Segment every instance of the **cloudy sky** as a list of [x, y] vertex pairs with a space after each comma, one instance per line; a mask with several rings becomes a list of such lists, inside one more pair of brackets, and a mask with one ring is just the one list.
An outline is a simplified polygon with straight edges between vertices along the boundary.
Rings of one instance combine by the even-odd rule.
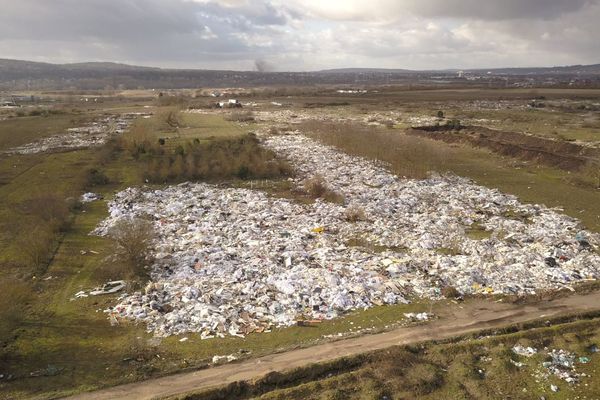
[[0, 0], [0, 57], [60, 63], [87, 61], [111, 61], [163, 67], [252, 70], [258, 67], [280, 71], [299, 71], [346, 67], [406, 68], [413, 69], [478, 68], [514, 66], [546, 66], [600, 63], [600, 0], [309, 0]]

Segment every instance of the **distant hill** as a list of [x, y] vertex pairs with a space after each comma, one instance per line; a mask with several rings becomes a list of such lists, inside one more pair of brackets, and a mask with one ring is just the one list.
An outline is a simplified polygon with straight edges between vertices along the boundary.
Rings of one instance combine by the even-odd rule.
[[563, 66], [553, 67], [531, 68], [507, 68], [485, 69], [481, 69], [467, 70], [467, 72], [491, 72], [497, 74], [522, 75], [532, 75], [575, 74], [586, 74], [593, 75], [600, 74], [600, 64], [595, 64], [593, 65], [583, 65]]
[[418, 71], [414, 71], [405, 69], [395, 69], [373, 68], [342, 68], [338, 69], [329, 69], [325, 70], [317, 71], [318, 73], [335, 74], [339, 73], [358, 74], [362, 74], [366, 73], [371, 74], [383, 73], [388, 74], [400, 74], [415, 73]]
[[[311, 72], [271, 72], [207, 70], [193, 69], [167, 69], [135, 66], [108, 62], [94, 62], [70, 64], [55, 64], [5, 59], [0, 59], [0, 89], [5, 90], [48, 89], [70, 89], [91, 90], [112, 88], [117, 89], [152, 88], [156, 89], [206, 87], [250, 87], [275, 85], [302, 86], [322, 84], [345, 85], [365, 85], [430, 82], [441, 77], [447, 82], [457, 79], [457, 70], [425, 71], [414, 71], [403, 69], [357, 68], [335, 69]], [[589, 78], [596, 81], [600, 80], [600, 64], [595, 65], [540, 68], [509, 68], [464, 70], [465, 73], [484, 76], [506, 75], [527, 77], [536, 76], [545, 79], [552, 76], [558, 77], [568, 83], [568, 78]]]
[[448, 73], [456, 73], [460, 71], [467, 73], [479, 73], [486, 74], [490, 72], [493, 74], [527, 75], [534, 74], [540, 75], [545, 74], [600, 74], [600, 64], [592, 65], [579, 65], [569, 66], [547, 67], [527, 67], [511, 68], [471, 69], [456, 69], [434, 70], [418, 70], [396, 69], [372, 68], [353, 68], [331, 69], [319, 71], [321, 73], [368, 73], [375, 74], [379, 73], [392, 74], [418, 74], [429, 73], [433, 74]]

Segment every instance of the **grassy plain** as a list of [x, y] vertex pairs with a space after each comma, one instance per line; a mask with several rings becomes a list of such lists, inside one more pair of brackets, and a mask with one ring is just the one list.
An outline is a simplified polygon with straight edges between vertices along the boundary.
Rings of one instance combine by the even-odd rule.
[[[50, 398], [204, 366], [216, 355], [236, 354], [242, 357], [251, 357], [315, 343], [327, 335], [350, 335], [368, 328], [375, 331], [391, 327], [407, 312], [428, 310], [429, 305], [421, 303], [388, 307], [377, 307], [309, 328], [294, 327], [240, 338], [201, 340], [191, 333], [184, 343], [179, 336], [158, 340], [147, 334], [143, 326], [125, 323], [111, 327], [102, 310], [115, 303], [117, 296], [91, 297], [70, 301], [76, 292], [94, 288], [107, 280], [105, 259], [113, 250], [110, 240], [88, 234], [107, 214], [106, 201], [93, 202], [73, 211], [70, 227], [58, 237], [51, 259], [41, 270], [29, 268], [20, 246], [30, 234], [29, 227], [33, 220], [22, 205], [49, 192], [63, 199], [78, 196], [89, 188], [109, 199], [116, 191], [143, 183], [143, 174], [138, 163], [125, 151], [104, 154], [95, 150], [78, 150], [64, 153], [4, 157], [0, 159], [1, 279], [15, 278], [27, 283], [35, 293], [22, 306], [23, 319], [0, 349], [0, 373], [13, 378], [0, 380], [0, 398]], [[440, 159], [412, 158], [413, 169], [423, 172], [431, 167], [469, 177], [480, 183], [519, 196], [521, 200], [563, 207], [566, 213], [582, 220], [589, 228], [600, 231], [600, 192], [577, 184], [565, 171], [533, 165], [498, 156], [485, 150], [418, 139], [421, 155], [434, 154]], [[507, 356], [506, 346], [496, 342], [476, 341], [471, 345], [436, 345], [407, 356], [405, 350], [389, 350], [424, 374], [443, 375], [441, 392], [431, 391], [427, 396], [443, 393], [460, 398], [484, 398], [510, 379], [523, 379], [529, 389], [534, 387], [526, 372], [513, 371], [500, 362], [484, 367], [500, 377], [487, 385], [473, 375], [473, 369], [481, 364], [476, 358], [486, 346], [495, 361]], [[397, 365], [389, 365], [389, 375], [377, 375], [374, 363], [363, 371], [356, 371], [266, 396], [270, 398], [323, 398], [373, 398], [391, 385], [403, 385], [393, 376], [407, 373]], [[486, 96], [522, 99], [532, 96], [530, 91], [508, 91], [504, 93], [473, 91], [432, 92], [420, 91], [398, 93], [387, 91], [380, 94], [350, 100], [351, 105], [330, 111], [340, 116], [357, 112], [367, 114], [382, 109], [412, 109], [421, 113], [435, 113], [439, 102], [480, 98]], [[254, 128], [226, 120], [222, 114], [178, 114], [174, 125], [164, 124], [165, 118], [138, 119], [153, 141], [166, 137], [169, 148], [194, 139], [209, 143], [222, 139], [239, 137]], [[0, 145], [9, 148], [81, 123], [72, 116], [56, 115], [47, 120], [25, 117], [0, 122]], [[389, 142], [369, 140], [369, 147], [358, 137], [345, 136], [342, 140], [329, 142], [351, 153], [392, 162], [402, 154]], [[145, 105], [158, 115], [172, 111], [173, 107], [159, 107], [155, 104], [124, 100], [92, 106], [76, 118], [89, 118], [89, 113], [146, 110]], [[555, 331], [550, 328], [537, 335], [551, 346], [569, 346], [576, 342], [561, 341], [563, 336], [580, 330], [585, 343], [600, 340], [594, 326], [576, 325]], [[87, 188], [86, 171], [92, 168], [99, 169], [110, 178], [108, 184]], [[302, 110], [305, 102], [347, 101], [338, 97], [295, 100], [292, 109]], [[275, 182], [274, 195], [293, 196], [285, 186]], [[401, 129], [384, 130], [386, 137], [401, 137]], [[600, 92], [576, 92], [574, 96], [600, 96]], [[547, 97], [561, 97], [560, 92], [544, 92]], [[411, 398], [412, 388], [408, 386], [405, 398]], [[234, 182], [235, 186], [248, 186], [249, 182]], [[584, 367], [597, 367], [597, 360]], [[14, 130], [24, 132], [15, 139]]]

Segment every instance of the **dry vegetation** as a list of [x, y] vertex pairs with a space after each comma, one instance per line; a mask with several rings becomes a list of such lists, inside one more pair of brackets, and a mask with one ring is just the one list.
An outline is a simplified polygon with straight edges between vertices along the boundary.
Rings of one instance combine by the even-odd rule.
[[[1, 347], [14, 336], [14, 330], [24, 318], [24, 310], [28, 301], [31, 299], [32, 293], [30, 286], [23, 282], [11, 278], [0, 281], [0, 344]], [[0, 350], [0, 358], [4, 352]]]
[[249, 134], [239, 138], [225, 138], [209, 141], [201, 141], [197, 139], [180, 144], [174, 147], [166, 145], [163, 140], [153, 140], [151, 135], [142, 127], [137, 127], [124, 145], [133, 158], [143, 163], [143, 175], [145, 180], [152, 183], [158, 183], [205, 180], [210, 181], [221, 179], [260, 179], [277, 178], [290, 175], [291, 170], [287, 163], [276, 158], [273, 152], [262, 147], [259, 142], [254, 136]]
[[311, 198], [315, 199], [319, 198], [329, 202], [342, 204], [345, 200], [343, 196], [329, 188], [329, 187], [321, 175], [315, 175], [303, 181], [303, 188]]
[[384, 130], [348, 123], [344, 124], [324, 123], [320, 121], [310, 121], [302, 124], [301, 129], [324, 143], [337, 147], [348, 153], [378, 160], [385, 161], [396, 175], [412, 178], [427, 178], [430, 171], [445, 171], [444, 163], [445, 157], [443, 148], [434, 142], [407, 136], [396, 130]]
[[254, 113], [251, 111], [233, 111], [224, 118], [228, 121], [237, 122], [254, 122], [255, 120]]
[[365, 221], [366, 219], [366, 214], [363, 208], [357, 205], [351, 205], [345, 210], [345, 214], [344, 214], [346, 221], [350, 222], [354, 222]]
[[116, 259], [112, 269], [109, 267], [108, 271], [123, 278], [128, 278], [145, 277], [147, 274], [145, 267], [151, 261], [150, 256], [150, 249], [156, 235], [153, 225], [150, 221], [139, 219], [134, 219], [130, 220], [121, 220], [111, 229], [110, 236], [115, 241], [115, 251]]

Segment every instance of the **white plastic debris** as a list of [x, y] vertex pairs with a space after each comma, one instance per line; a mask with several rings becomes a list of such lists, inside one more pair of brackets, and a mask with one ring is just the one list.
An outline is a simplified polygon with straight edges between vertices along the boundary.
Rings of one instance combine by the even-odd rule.
[[72, 128], [68, 129], [66, 133], [52, 136], [8, 150], [4, 153], [13, 154], [34, 154], [44, 152], [82, 148], [95, 147], [102, 145], [112, 136], [122, 134], [130, 125], [133, 120], [139, 116], [148, 115], [143, 113], [131, 113], [118, 116], [112, 116], [103, 118], [83, 127]]
[[424, 321], [428, 321], [432, 316], [432, 314], [429, 314], [424, 312], [422, 313], [404, 313], [404, 317], [413, 321], [420, 321], [420, 322]]
[[[120, 317], [142, 321], [157, 337], [198, 331], [202, 339], [267, 331], [274, 326], [290, 326], [300, 319], [314, 320], [334, 318], [348, 311], [384, 304], [406, 303], [408, 296], [438, 298], [442, 287], [451, 286], [464, 294], [482, 293], [531, 294], [541, 289], [560, 289], [585, 279], [596, 279], [600, 272], [600, 255], [581, 247], [575, 237], [580, 228], [578, 221], [539, 205], [522, 204], [514, 197], [455, 176], [439, 176], [424, 180], [400, 179], [371, 161], [347, 155], [297, 134], [268, 138], [266, 145], [289, 160], [298, 173], [294, 181], [299, 187], [307, 177], [321, 174], [330, 187], [345, 197], [344, 205], [320, 201], [307, 205], [268, 196], [258, 190], [228, 189], [206, 184], [183, 184], [159, 190], [131, 188], [117, 194], [109, 204], [110, 215], [93, 233], [104, 235], [122, 218], [151, 218], [159, 234], [153, 250], [156, 261], [151, 267], [154, 288], [128, 295], [106, 312]], [[366, 221], [348, 222], [344, 214], [349, 204], [364, 209]], [[478, 240], [470, 237], [468, 232], [474, 229], [486, 230], [489, 237]], [[598, 245], [598, 234], [587, 233], [586, 237], [592, 247]]]
[[231, 362], [237, 360], [237, 356], [231, 354], [229, 355], [221, 356], [217, 355], [213, 356], [212, 361], [213, 365], [214, 364], [222, 362]]
[[80, 201], [83, 203], [88, 203], [100, 200], [102, 199], [102, 196], [98, 194], [90, 192], [84, 194], [80, 197]]
[[518, 355], [526, 357], [530, 357], [536, 354], [537, 354], [537, 349], [532, 347], [526, 347], [519, 345], [517, 345], [512, 348], [513, 353], [517, 354]]
[[115, 293], [125, 288], [126, 282], [122, 280], [117, 281], [112, 281], [108, 282], [102, 286], [93, 290], [88, 293], [94, 296], [98, 295], [111, 294]]
[[551, 361], [545, 362], [542, 365], [547, 368], [550, 373], [567, 382], [572, 384], [578, 382], [581, 376], [580, 374], [576, 372], [575, 362], [576, 358], [575, 354], [561, 349], [554, 349], [547, 353], [551, 357]]

